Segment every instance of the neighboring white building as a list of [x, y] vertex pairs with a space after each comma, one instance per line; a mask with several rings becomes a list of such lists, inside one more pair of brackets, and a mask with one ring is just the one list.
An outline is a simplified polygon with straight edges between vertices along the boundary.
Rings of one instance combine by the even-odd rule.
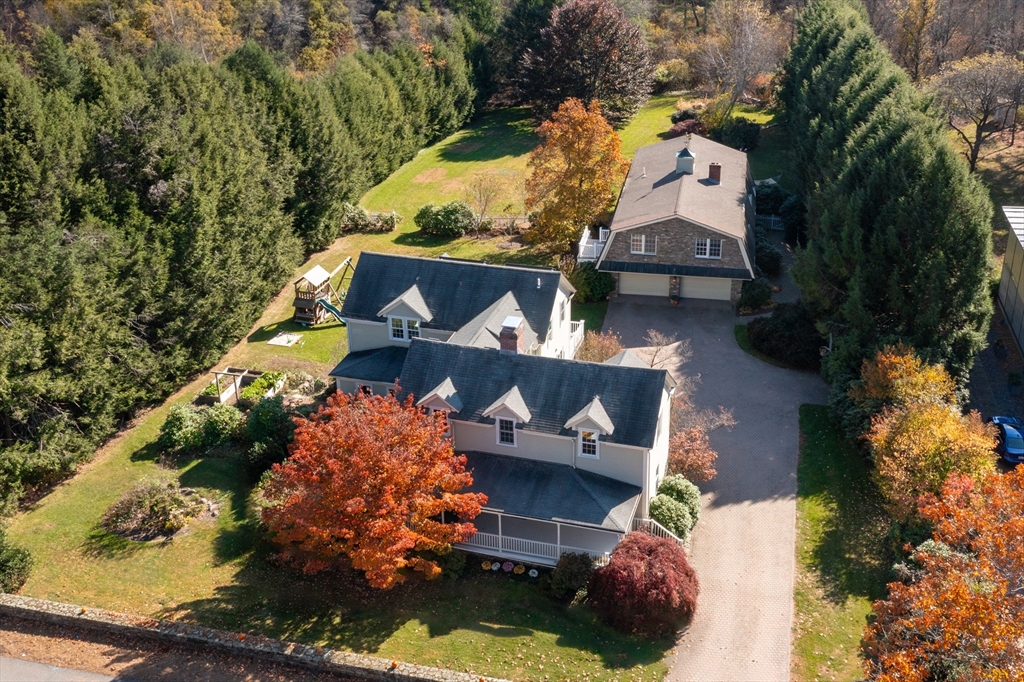
[[1020, 347], [1024, 353], [1024, 207], [1003, 206], [1002, 209], [1008, 223], [1009, 233], [1003, 264], [998, 296], [1007, 323]]

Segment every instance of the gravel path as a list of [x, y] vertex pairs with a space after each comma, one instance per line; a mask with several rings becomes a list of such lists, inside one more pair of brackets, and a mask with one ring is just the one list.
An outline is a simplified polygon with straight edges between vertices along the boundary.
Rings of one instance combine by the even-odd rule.
[[[90, 682], [111, 679], [140, 682], [148, 680], [187, 680], [191, 682], [353, 682], [347, 678], [258, 661], [186, 646], [162, 644], [151, 640], [114, 636], [87, 630], [60, 627], [12, 618], [2, 617], [0, 621], [0, 681], [7, 682], [35, 680], [81, 680]], [[53, 670], [54, 666], [69, 670], [69, 676], [33, 677]], [[44, 664], [10, 669], [23, 661]], [[10, 676], [17, 673], [25, 676]]]
[[701, 375], [695, 398], [698, 406], [731, 408], [737, 423], [732, 429], [718, 429], [710, 437], [719, 454], [717, 478], [700, 486], [704, 494], [702, 516], [692, 536], [690, 558], [700, 580], [701, 592], [696, 616], [669, 657], [669, 682], [722, 680], [767, 682], [789, 680], [795, 550], [796, 474], [799, 441], [798, 408], [803, 403], [824, 404], [827, 400], [827, 385], [816, 375], [777, 368], [749, 356], [736, 345], [733, 328], [737, 321], [729, 304], [707, 301], [683, 301], [676, 307], [657, 299], [625, 296], [610, 303], [604, 326], [622, 335], [625, 346], [642, 346], [645, 330], [653, 328], [691, 341], [693, 356], [687, 364], [665, 367], [676, 374]]

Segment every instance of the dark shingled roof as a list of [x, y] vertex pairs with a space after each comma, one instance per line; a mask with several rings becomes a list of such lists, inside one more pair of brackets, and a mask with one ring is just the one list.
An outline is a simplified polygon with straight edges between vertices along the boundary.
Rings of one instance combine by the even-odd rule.
[[392, 383], [401, 375], [404, 362], [409, 349], [405, 347], [395, 346], [387, 346], [382, 348], [359, 351], [348, 354], [330, 373], [328, 376], [359, 379], [368, 381]]
[[474, 482], [468, 491], [485, 493], [489, 498], [485, 508], [512, 515], [591, 526], [619, 532], [628, 532], [641, 492], [640, 487], [574, 468], [570, 466], [479, 452], [466, 452], [467, 470], [471, 470]]
[[[415, 284], [434, 318], [422, 327], [455, 332], [509, 292], [513, 293], [527, 321], [542, 342], [547, 338], [555, 297], [562, 275], [555, 270], [493, 265], [449, 259], [433, 259], [368, 252], [362, 252], [342, 307], [342, 317], [353, 319], [385, 321], [376, 314]], [[567, 290], [574, 291], [566, 280], [563, 284]]]
[[450, 377], [464, 406], [458, 414], [450, 415], [452, 419], [488, 423], [495, 421], [482, 415], [498, 398], [516, 386], [532, 416], [529, 422], [520, 427], [526, 430], [568, 436], [576, 435], [563, 425], [597, 396], [615, 427], [614, 434], [600, 436], [601, 441], [645, 448], [653, 447], [663, 389], [671, 381], [667, 371], [507, 353], [494, 349], [459, 346], [426, 339], [413, 339], [400, 377], [403, 391], [418, 396], [425, 394]]
[[709, 277], [750, 280], [752, 275], [746, 268], [725, 268], [657, 263], [617, 261], [603, 261], [597, 268], [601, 271], [666, 275]]

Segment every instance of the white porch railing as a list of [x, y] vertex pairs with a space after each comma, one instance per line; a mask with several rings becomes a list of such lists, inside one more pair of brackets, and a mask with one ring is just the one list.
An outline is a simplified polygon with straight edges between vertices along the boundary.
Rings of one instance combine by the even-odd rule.
[[571, 353], [570, 358], [574, 358], [576, 352], [582, 343], [584, 336], [584, 320], [577, 321], [570, 321], [571, 325]]
[[605, 245], [609, 237], [610, 231], [605, 228], [600, 228], [599, 233], [599, 238], [595, 240], [591, 238], [589, 228], [585, 228], [578, 244], [578, 256], [577, 260], [580, 262], [593, 262], [599, 259]]
[[769, 230], [785, 230], [785, 225], [781, 217], [774, 215], [769, 215], [759, 214], [755, 216], [755, 223], [758, 227], [762, 227]]
[[533, 558], [539, 563], [554, 565], [562, 554], [571, 553], [584, 553], [589, 555], [599, 564], [607, 563], [609, 556], [608, 552], [600, 552], [574, 547], [512, 537], [502, 536], [478, 531], [471, 538], [459, 544], [473, 548], [484, 549], [489, 553], [511, 558]]
[[633, 518], [633, 531], [643, 531], [655, 536], [674, 540], [681, 546], [685, 547], [686, 543], [680, 538], [653, 519], [649, 519]]

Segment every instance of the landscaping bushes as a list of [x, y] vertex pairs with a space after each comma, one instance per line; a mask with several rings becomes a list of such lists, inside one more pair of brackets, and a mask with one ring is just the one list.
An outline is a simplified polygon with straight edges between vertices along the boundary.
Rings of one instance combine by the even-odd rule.
[[688, 507], [666, 494], [658, 494], [650, 502], [649, 511], [650, 517], [666, 529], [684, 541], [688, 539], [691, 530], [694, 524], [694, 520], [691, 516]]
[[771, 315], [753, 320], [747, 325], [747, 335], [752, 347], [760, 353], [796, 368], [817, 371], [820, 366], [821, 355], [820, 350], [823, 340], [806, 305], [800, 301], [796, 303], [783, 303], [776, 305]]
[[571, 599], [581, 590], [587, 587], [593, 572], [593, 559], [586, 553], [565, 553], [560, 557], [556, 566], [550, 576], [550, 582], [548, 588], [552, 596], [559, 599]]
[[666, 495], [684, 506], [687, 510], [692, 520], [691, 529], [698, 522], [701, 514], [701, 494], [698, 487], [681, 475], [666, 476], [658, 487], [658, 494]]
[[261, 399], [253, 406], [245, 420], [244, 436], [249, 445], [244, 457], [245, 464], [251, 475], [257, 478], [274, 464], [283, 461], [287, 456], [287, 445], [291, 441], [295, 426], [292, 413], [286, 409], [281, 396]]
[[171, 535], [185, 526], [189, 520], [198, 516], [206, 510], [206, 502], [193, 490], [180, 487], [177, 481], [153, 479], [143, 479], [113, 503], [101, 519], [101, 526], [110, 533], [136, 540], [147, 540], [157, 537]]
[[755, 231], [755, 267], [768, 277], [775, 277], [782, 273], [782, 253], [770, 240], [766, 231], [759, 229]]
[[707, 125], [707, 135], [713, 140], [742, 151], [753, 151], [757, 146], [759, 141], [761, 129], [760, 124], [738, 117], [731, 117], [726, 119], [719, 125]]
[[465, 201], [454, 201], [439, 205], [431, 203], [425, 205], [414, 215], [414, 222], [425, 235], [454, 238], [463, 236], [475, 228], [477, 224], [476, 217], [472, 209]]
[[737, 302], [737, 307], [740, 309], [757, 310], [766, 307], [771, 303], [772, 287], [769, 281], [764, 277], [759, 277], [753, 280], [744, 282], [741, 289], [741, 294]]
[[157, 442], [164, 451], [173, 454], [198, 452], [221, 445], [233, 439], [237, 434], [243, 420], [242, 412], [230, 405], [216, 404], [209, 407], [197, 407], [185, 404], [179, 404], [172, 407], [167, 418], [161, 427]]
[[387, 233], [395, 230], [402, 217], [395, 212], [372, 214], [361, 206], [344, 202], [341, 207], [340, 230], [341, 234], [350, 233]]
[[27, 580], [33, 565], [32, 555], [25, 549], [12, 544], [8, 538], [4, 527], [0, 525], [0, 592], [7, 593], [17, 592]]
[[688, 621], [695, 611], [699, 592], [699, 583], [695, 572], [689, 564], [685, 552], [675, 541], [638, 532], [627, 535], [614, 550], [607, 565], [594, 571], [588, 587], [588, 599], [603, 620], [619, 630], [636, 633], [649, 637], [672, 636], [680, 624]]
[[563, 264], [562, 272], [577, 291], [573, 301], [580, 303], [586, 303], [607, 300], [608, 296], [615, 290], [615, 281], [610, 273], [598, 271], [594, 263], [590, 262], [579, 263], [572, 261], [568, 264]]

